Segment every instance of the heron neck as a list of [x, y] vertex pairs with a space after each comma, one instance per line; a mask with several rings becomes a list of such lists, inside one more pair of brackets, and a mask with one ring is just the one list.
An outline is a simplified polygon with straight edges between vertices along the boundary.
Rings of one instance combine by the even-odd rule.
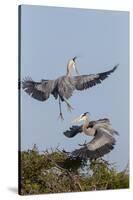
[[86, 120], [83, 126], [83, 131], [86, 135], [93, 136], [94, 136], [95, 132], [95, 129], [88, 127], [89, 125], [89, 118], [87, 119]]
[[87, 117], [84, 123], [85, 126], [88, 126], [89, 124], [89, 120], [90, 122], [89, 117]]
[[84, 123], [83, 126], [83, 131], [87, 136], [89, 134], [88, 131], [89, 119], [87, 118]]
[[67, 74], [65, 75], [69, 76], [72, 76], [72, 70], [69, 69], [69, 67], [67, 67]]

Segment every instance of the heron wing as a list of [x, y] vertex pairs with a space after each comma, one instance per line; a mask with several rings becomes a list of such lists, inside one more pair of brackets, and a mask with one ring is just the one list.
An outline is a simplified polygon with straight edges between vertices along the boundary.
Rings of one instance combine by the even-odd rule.
[[102, 124], [106, 124], [110, 125], [110, 120], [107, 118], [102, 118], [104, 119], [100, 119], [95, 121], [90, 121], [89, 123], [89, 127], [94, 127], [96, 125]]
[[112, 144], [115, 140], [111, 133], [106, 129], [104, 128], [100, 128], [96, 130], [96, 133], [94, 138], [87, 144], [87, 148], [92, 151], [96, 151], [94, 150], [98, 149], [103, 146], [107, 144]]
[[80, 126], [74, 126], [70, 127], [70, 129], [62, 133], [66, 136], [66, 137], [71, 138], [78, 134], [79, 133], [83, 132], [82, 131], [82, 125]]
[[92, 121], [89, 123], [89, 127], [92, 127], [98, 130], [100, 130], [100, 128], [104, 128], [104, 130], [107, 130], [109, 134], [110, 133], [112, 135], [117, 134], [115, 135], [119, 135], [119, 134], [116, 130], [112, 128], [110, 121], [108, 118], [102, 118], [104, 119], [100, 119], [96, 121]]
[[103, 156], [111, 151], [114, 147], [116, 141], [115, 138], [111, 135], [109, 131], [103, 128], [99, 128], [96, 132], [95, 137], [88, 143], [83, 145], [83, 147], [72, 152], [72, 156], [74, 157], [78, 157], [82, 159], [86, 159], [90, 158], [91, 159], [95, 159]]
[[[67, 129], [65, 132], [62, 133], [67, 137], [69, 138], [73, 137], [79, 133], [83, 132], [82, 131], [82, 125], [80, 126], [73, 125], [75, 126], [70, 127], [68, 131]], [[103, 123], [110, 123], [109, 120], [110, 119], [105, 118], [104, 119], [100, 119], [96, 121], [90, 121], [88, 127], [88, 128], [91, 127], [91, 128], [100, 123], [100, 124]]]
[[112, 73], [115, 71], [118, 66], [117, 64], [114, 68], [108, 71], [102, 73], [94, 74], [87, 75], [75, 76], [74, 78], [75, 84], [75, 88], [78, 90], [82, 90], [95, 86], [97, 84], [99, 84], [105, 79]]
[[22, 87], [27, 94], [28, 94], [32, 97], [40, 101], [44, 101], [48, 99], [50, 94], [52, 91], [54, 87], [54, 81], [52, 80], [43, 80], [39, 82], [34, 82], [31, 78], [27, 77], [22, 81]]

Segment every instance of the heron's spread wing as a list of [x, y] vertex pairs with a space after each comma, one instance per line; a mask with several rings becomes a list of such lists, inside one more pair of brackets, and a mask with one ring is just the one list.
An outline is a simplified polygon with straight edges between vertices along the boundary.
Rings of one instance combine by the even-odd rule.
[[114, 137], [111, 135], [109, 131], [103, 128], [99, 128], [96, 132], [94, 139], [93, 139], [88, 143], [83, 145], [83, 147], [72, 152], [72, 156], [74, 157], [78, 157], [82, 159], [86, 159], [90, 158], [91, 159], [95, 159], [99, 157], [101, 157], [108, 153], [114, 148], [115, 142], [116, 142]]
[[79, 133], [83, 132], [82, 131], [82, 126], [71, 126], [73, 127], [69, 127], [71, 128], [63, 133], [66, 137], [71, 138], [78, 134]]
[[96, 125], [101, 124], [105, 124], [110, 125], [110, 120], [107, 118], [102, 118], [104, 119], [100, 119], [95, 121], [90, 121], [89, 123], [89, 127], [94, 127]]
[[40, 82], [34, 82], [31, 78], [27, 77], [29, 78], [25, 78], [22, 83], [22, 87], [26, 93], [30, 95], [32, 97], [40, 101], [44, 101], [48, 99], [50, 94], [52, 91], [54, 87], [54, 81], [52, 80], [43, 80]]
[[[70, 127], [69, 130], [67, 130], [63, 133], [65, 136], [70, 138], [73, 137], [79, 133], [83, 132], [82, 131], [82, 125], [80, 126], [75, 126], [77, 125]], [[96, 121], [90, 121], [88, 127], [89, 128], [90, 127], [91, 128], [95, 126], [95, 125], [102, 124], [103, 125], [105, 123], [110, 125], [110, 123], [109, 119], [105, 118], [104, 119], [100, 119]]]
[[107, 130], [109, 134], [110, 133], [112, 135], [117, 134], [115, 135], [119, 135], [119, 134], [116, 130], [112, 128], [110, 121], [108, 118], [102, 118], [104, 119], [95, 120], [97, 121], [92, 121], [89, 123], [89, 127], [92, 127], [98, 130], [99, 129], [100, 131], [100, 128], [104, 128], [104, 130]]
[[117, 64], [114, 68], [108, 71], [102, 73], [96, 74], [85, 75], [77, 76], [74, 77], [75, 84], [75, 88], [78, 90], [82, 90], [95, 86], [97, 84], [99, 84], [105, 79], [112, 73], [115, 71], [118, 66]]
[[96, 134], [93, 140], [87, 144], [87, 146], [88, 150], [92, 150], [93, 151], [100, 148], [101, 147], [107, 144], [111, 144], [114, 143], [115, 140], [111, 133], [106, 129], [104, 128], [98, 128], [100, 129], [96, 130]]

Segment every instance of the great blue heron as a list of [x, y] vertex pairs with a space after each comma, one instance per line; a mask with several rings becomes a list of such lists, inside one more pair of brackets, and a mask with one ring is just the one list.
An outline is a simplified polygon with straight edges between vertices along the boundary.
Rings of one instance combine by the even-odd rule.
[[79, 133], [83, 133], [89, 136], [93, 136], [93, 139], [88, 143], [83, 144], [81, 148], [74, 150], [71, 154], [73, 158], [90, 159], [96, 159], [103, 156], [108, 153], [113, 149], [116, 142], [115, 137], [114, 139], [114, 134], [118, 135], [118, 132], [112, 128], [109, 119], [106, 118], [97, 120], [98, 121], [90, 121], [89, 118], [88, 112], [87, 112], [79, 116], [75, 121], [76, 122], [84, 121], [84, 124], [79, 126], [77, 125], [72, 126], [70, 129], [70, 130], [65, 131], [64, 134], [67, 137], [71, 138], [78, 134]]
[[72, 106], [68, 103], [67, 99], [69, 99], [72, 95], [74, 90], [83, 90], [89, 88], [98, 84], [105, 79], [112, 73], [115, 71], [118, 65], [117, 65], [110, 70], [105, 72], [96, 74], [84, 75], [72, 76], [73, 69], [74, 70], [78, 73], [76, 66], [76, 61], [75, 63], [76, 57], [72, 58], [74, 59], [69, 60], [67, 67], [67, 72], [65, 76], [62, 76], [54, 80], [44, 80], [44, 79], [39, 82], [34, 82], [30, 77], [26, 77], [23, 81], [22, 83], [22, 87], [25, 91], [27, 93], [32, 97], [40, 101], [46, 101], [49, 97], [51, 93], [55, 98], [56, 100], [59, 96], [59, 101], [60, 117], [63, 119], [62, 111], [61, 106], [61, 101], [64, 101], [70, 111], [72, 110]]

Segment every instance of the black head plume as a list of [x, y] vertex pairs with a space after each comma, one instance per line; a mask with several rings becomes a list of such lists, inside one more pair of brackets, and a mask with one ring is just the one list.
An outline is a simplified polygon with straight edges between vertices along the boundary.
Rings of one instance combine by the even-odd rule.
[[85, 112], [82, 116], [82, 117], [87, 115], [88, 113], [89, 115], [89, 112]]
[[75, 60], [78, 58], [76, 56], [72, 59], [75, 63]]

